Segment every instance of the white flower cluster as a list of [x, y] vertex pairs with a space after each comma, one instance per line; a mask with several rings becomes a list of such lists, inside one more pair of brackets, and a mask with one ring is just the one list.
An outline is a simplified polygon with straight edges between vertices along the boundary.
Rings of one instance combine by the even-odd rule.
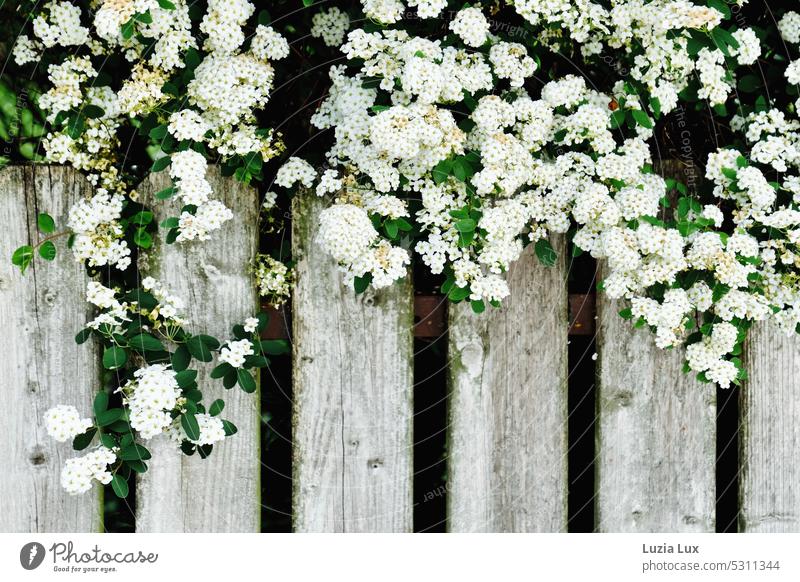
[[65, 442], [72, 439], [76, 436], [85, 432], [93, 424], [91, 418], [80, 418], [78, 411], [73, 405], [58, 405], [47, 410], [44, 416], [45, 426], [48, 434], [58, 442]]
[[367, 213], [364, 209], [352, 204], [336, 204], [322, 212], [316, 241], [340, 264], [344, 275], [345, 284], [350, 285], [355, 277], [372, 276], [372, 285], [376, 288], [386, 287], [405, 275], [406, 267], [410, 262], [410, 256], [405, 249], [393, 246], [387, 241], [380, 239]]
[[[271, 131], [257, 128], [255, 112], [266, 105], [275, 72], [268, 61], [285, 57], [289, 51], [287, 40], [270, 27], [257, 25], [248, 49], [244, 50], [244, 27], [256, 8], [247, 0], [211, 0], [197, 32], [204, 34], [204, 57], [199, 57], [187, 0], [162, 3], [157, 0], [128, 0], [121, 2], [98, 2], [93, 15], [82, 14], [82, 7], [67, 1], [48, 1], [32, 19], [33, 37], [21, 36], [13, 51], [19, 65], [37, 60], [43, 51], [64, 46], [65, 58], [48, 67], [50, 86], [38, 102], [54, 129], [43, 139], [48, 161], [69, 164], [87, 173], [98, 194], [92, 200], [79, 202], [70, 214], [70, 225], [77, 235], [73, 249], [77, 258], [91, 266], [114, 265], [123, 270], [130, 264], [130, 256], [119, 221], [124, 194], [136, 198], [121, 173], [119, 129], [151, 114], [167, 125], [168, 133], [180, 141], [204, 143], [223, 156], [256, 154], [266, 161], [281, 151]], [[172, 174], [187, 205], [197, 206], [197, 211], [181, 213], [178, 240], [204, 240], [233, 215], [221, 202], [210, 200], [211, 188], [204, 178], [205, 164], [202, 154], [184, 148], [173, 155]], [[172, 97], [165, 89], [177, 69], [185, 68], [190, 50], [198, 61], [180, 109], [170, 114], [160, 107]], [[97, 72], [92, 62], [121, 52], [131, 64], [130, 72], [123, 76], [119, 89], [96, 85]], [[76, 119], [77, 112], [89, 104], [103, 111]], [[88, 46], [90, 55], [79, 56], [69, 47]]]
[[246, 357], [254, 354], [253, 344], [250, 340], [246, 339], [235, 341], [229, 341], [221, 348], [219, 356], [219, 361], [226, 363], [235, 368], [240, 368], [244, 365]]
[[92, 198], [80, 200], [68, 211], [68, 226], [75, 235], [72, 249], [77, 261], [83, 261], [90, 266], [99, 266], [112, 265], [124, 271], [131, 263], [131, 252], [126, 241], [122, 239], [124, 232], [119, 222], [124, 200], [121, 195], [108, 193], [100, 189]]
[[310, 164], [301, 158], [295, 157], [290, 157], [281, 167], [276, 174], [275, 183], [285, 188], [291, 188], [294, 184], [299, 183], [306, 187], [311, 187], [316, 176], [316, 172]]
[[163, 432], [172, 422], [171, 412], [175, 409], [180, 397], [180, 390], [173, 370], [162, 364], [154, 364], [139, 369], [134, 372], [134, 378], [119, 389], [124, 396], [124, 402], [130, 410], [129, 416], [131, 427], [138, 431], [139, 435], [146, 440]]
[[206, 180], [207, 162], [205, 156], [193, 150], [186, 150], [175, 154], [171, 158], [170, 172], [182, 201], [187, 205], [195, 206], [197, 210], [193, 213], [184, 210], [179, 218], [179, 233], [176, 240], [180, 242], [190, 240], [209, 240], [209, 233], [220, 228], [225, 222], [233, 217], [233, 213], [221, 201], [208, 199], [212, 191], [211, 184]]
[[62, 469], [60, 478], [62, 487], [71, 495], [75, 495], [87, 492], [91, 489], [93, 480], [105, 485], [111, 482], [113, 476], [108, 467], [115, 463], [117, 459], [115, 452], [103, 446], [99, 446], [82, 457], [68, 459]]
[[348, 15], [337, 7], [333, 6], [315, 14], [312, 18], [312, 26], [310, 32], [313, 37], [322, 39], [325, 44], [330, 47], [338, 47], [343, 43], [345, 35], [350, 26], [350, 20]]
[[198, 422], [199, 430], [199, 435], [197, 439], [190, 439], [181, 424], [179, 419], [176, 419], [170, 426], [167, 431], [168, 435], [175, 444], [179, 445], [185, 440], [199, 446], [212, 445], [225, 439], [226, 436], [223, 423], [220, 418], [204, 413], [199, 413], [194, 416]]
[[275, 259], [268, 255], [262, 254], [257, 257], [254, 269], [254, 275], [259, 293], [263, 297], [267, 299], [268, 303], [274, 306], [279, 306], [285, 303], [291, 295], [291, 291], [293, 280], [293, 272], [283, 263]]
[[[576, 42], [585, 56], [611, 54], [619, 55], [617, 66], [628, 70], [632, 78], [644, 84], [652, 97], [658, 98], [662, 112], [669, 112], [677, 106], [678, 95], [698, 73], [701, 84], [699, 96], [708, 99], [713, 104], [724, 103], [734, 88], [725, 81], [724, 54], [719, 48], [705, 48], [695, 55], [690, 50], [691, 31], [711, 31], [722, 24], [723, 14], [713, 7], [696, 4], [689, 0], [615, 0], [609, 9], [606, 4], [589, 0], [509, 0], [520, 15], [541, 31], [538, 40], [558, 50], [568, 41]], [[733, 42], [727, 50], [742, 65], [753, 64], [760, 54], [759, 42], [752, 28], [733, 32]]]
[[143, 289], [150, 292], [159, 304], [147, 315], [153, 323], [160, 317], [165, 322], [174, 326], [182, 326], [186, 324], [186, 320], [179, 313], [186, 307], [183, 299], [171, 293], [158, 281], [152, 277], [145, 277], [141, 283]]

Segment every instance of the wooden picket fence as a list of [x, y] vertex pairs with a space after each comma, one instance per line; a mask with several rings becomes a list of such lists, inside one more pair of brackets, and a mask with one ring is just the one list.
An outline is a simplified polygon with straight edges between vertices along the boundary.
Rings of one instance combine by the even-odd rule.
[[[413, 527], [413, 430], [414, 300], [410, 278], [386, 290], [357, 296], [342, 285], [334, 263], [313, 243], [322, 198], [299, 198], [293, 209], [292, 245], [298, 267], [291, 326], [293, 365], [293, 528], [301, 532], [410, 532]], [[448, 317], [447, 521], [450, 532], [562, 532], [567, 530], [568, 387], [568, 302], [566, 265], [546, 269], [528, 251], [508, 274], [512, 293], [502, 308], [477, 316], [465, 305], [450, 306]], [[55, 403], [74, 403], [87, 414], [100, 381], [99, 352], [92, 342], [77, 346], [72, 337], [92, 315], [84, 296], [86, 276], [82, 267], [65, 256], [50, 265], [38, 260], [23, 278], [7, 260], [17, 245], [37, 242], [36, 213], [48, 212], [63, 226], [71, 203], [90, 192], [90, 186], [72, 170], [53, 166], [19, 166], [0, 169], [0, 218], [3, 226], [0, 271], [0, 321], [3, 325], [0, 409], [3, 445], [0, 449], [0, 532], [101, 531], [102, 493], [70, 497], [59, 486], [59, 468], [74, 452], [46, 436], [40, 415]], [[682, 373], [681, 350], [659, 351], [646, 330], [635, 330], [617, 315], [620, 306], [600, 295], [597, 299], [596, 531], [606, 532], [712, 532], [715, 528], [715, 472], [716, 390]], [[750, 378], [743, 388], [740, 424], [740, 532], [800, 531], [800, 340], [779, 335], [768, 324], [757, 326], [744, 353]], [[147, 443], [154, 455], [149, 470], [136, 482], [136, 528], [142, 532], [257, 532], [260, 528], [260, 482], [259, 395], [227, 391], [226, 414], [240, 429], [206, 461], [181, 455], [159, 439]], [[253, 314], [258, 302], [248, 267], [258, 245], [256, 192], [234, 181], [215, 176], [214, 191], [235, 211], [235, 219], [210, 242], [180, 247], [158, 245], [147, 267], [186, 300], [190, 325], [225, 336], [233, 323]], [[167, 178], [160, 174], [141, 187], [145, 199], [163, 187]], [[200, 381], [208, 399], [222, 390], [218, 382]], [[564, 239], [550, 241], [563, 257]]]

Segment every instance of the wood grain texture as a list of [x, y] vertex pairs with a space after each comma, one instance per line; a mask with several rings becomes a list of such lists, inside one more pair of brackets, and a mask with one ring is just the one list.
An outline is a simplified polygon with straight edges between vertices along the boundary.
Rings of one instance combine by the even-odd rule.
[[634, 329], [632, 323], [617, 314], [624, 306], [601, 293], [598, 297], [597, 350], [599, 354], [597, 395], [596, 528], [602, 532], [713, 532], [715, 528], [716, 385], [700, 383], [693, 375], [682, 373], [684, 349], [662, 350], [657, 348], [649, 328]]
[[755, 324], [746, 342], [744, 359], [749, 377], [741, 392], [741, 420], [740, 444], [741, 464], [740, 497], [741, 507], [739, 529], [746, 532], [800, 532], [800, 391], [800, 339], [797, 335], [787, 336], [772, 322]]
[[450, 384], [448, 444], [448, 530], [455, 532], [563, 532], [567, 526], [567, 297], [563, 239], [553, 243], [561, 259], [552, 269], [542, 266], [530, 247], [509, 271], [508, 278], [511, 294], [499, 309], [488, 308], [483, 314], [474, 314], [468, 302], [451, 306], [449, 322]]
[[[194, 359], [191, 366], [200, 370], [198, 380], [206, 405], [221, 397], [226, 403], [222, 416], [236, 424], [238, 433], [216, 445], [209, 459], [202, 459], [197, 455], [185, 457], [161, 436], [147, 443], [153, 455], [149, 470], [138, 479], [136, 529], [141, 532], [260, 532], [260, 393], [247, 394], [239, 389], [225, 390], [220, 380], [211, 380], [207, 374], [217, 362], [201, 365]], [[207, 241], [168, 245], [160, 244], [151, 261], [151, 271], [171, 292], [184, 300], [187, 307], [183, 315], [188, 319], [187, 329], [196, 333], [208, 333], [224, 342], [232, 336], [231, 327], [258, 312], [258, 300], [250, 268], [258, 248], [257, 214], [258, 200], [256, 192], [231, 178], [222, 178], [216, 168], [209, 168], [209, 177], [215, 196], [233, 210], [235, 216]], [[170, 185], [166, 172], [151, 177], [141, 190], [145, 199], [152, 199], [152, 194]], [[179, 203], [156, 201], [153, 205], [158, 211], [158, 220], [178, 213]]]
[[351, 287], [344, 287], [334, 261], [314, 242], [319, 214], [328, 204], [315, 196], [300, 196], [293, 207], [293, 252], [297, 262], [297, 282], [293, 300], [294, 474], [293, 523], [297, 532], [407, 532], [412, 530], [412, 484], [413, 306], [410, 283], [407, 279], [377, 293], [370, 289], [357, 297]]
[[93, 396], [100, 382], [99, 349], [93, 340], [78, 346], [73, 337], [92, 317], [91, 306], [84, 300], [87, 278], [84, 268], [65, 247], [65, 238], [56, 241], [59, 255], [51, 264], [37, 257], [24, 276], [8, 261], [14, 249], [26, 243], [34, 245], [46, 236], [37, 232], [37, 213], [46, 212], [55, 219], [59, 230], [65, 229], [69, 207], [82, 197], [91, 195], [91, 186], [74, 170], [52, 166], [19, 166], [0, 169], [0, 223], [3, 227], [0, 269], [0, 321], [5, 329], [1, 343], [3, 374], [0, 383], [0, 427], [4, 436], [0, 456], [0, 532], [96, 532], [102, 528], [102, 487], [96, 485], [92, 491], [80, 496], [70, 496], [60, 487], [60, 472], [65, 460], [83, 454], [72, 450], [71, 443], [56, 443], [44, 429], [43, 414], [50, 407], [59, 404], [74, 404], [82, 416], [91, 417]]

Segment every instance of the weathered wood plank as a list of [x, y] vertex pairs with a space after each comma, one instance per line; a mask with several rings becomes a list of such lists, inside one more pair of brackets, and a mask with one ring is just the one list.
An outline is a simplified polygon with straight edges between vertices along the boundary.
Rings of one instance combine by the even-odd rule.
[[[451, 306], [449, 327], [450, 383], [448, 446], [448, 530], [456, 532], [562, 532], [567, 528], [567, 299], [565, 261], [552, 268], [542, 266], [529, 247], [521, 259], [510, 268], [508, 276], [511, 293], [500, 308], [475, 315], [468, 303]], [[560, 239], [555, 245], [560, 257], [564, 256], [564, 242]]]
[[[226, 403], [223, 416], [237, 425], [239, 432], [217, 446], [208, 459], [184, 456], [161, 436], [148, 442], [153, 456], [149, 471], [141, 476], [137, 485], [137, 506], [136, 527], [139, 532], [260, 532], [260, 393], [246, 394], [237, 388], [225, 391], [219, 380], [211, 380], [207, 374], [216, 362], [205, 365], [200, 365], [199, 384], [206, 403], [222, 397]], [[228, 222], [207, 241], [172, 245], [162, 244], [154, 256], [150, 271], [172, 292], [186, 302], [187, 329], [207, 333], [224, 341], [231, 337], [231, 326], [258, 312], [258, 298], [249, 270], [258, 248], [257, 214], [258, 206], [257, 192], [230, 178], [224, 178], [212, 167], [208, 174], [216, 196], [234, 211], [234, 218]], [[151, 177], [141, 190], [146, 198], [170, 184], [165, 172]], [[168, 205], [157, 200], [154, 205], [159, 211], [158, 221], [169, 215], [177, 215], [178, 201]]]
[[70, 496], [60, 487], [60, 471], [66, 459], [80, 455], [71, 449], [71, 443], [57, 443], [47, 435], [43, 421], [44, 411], [57, 404], [74, 404], [83, 416], [91, 416], [93, 393], [99, 388], [99, 352], [95, 341], [78, 346], [73, 337], [92, 317], [91, 307], [85, 300], [87, 277], [83, 268], [61, 242], [58, 246], [60, 254], [52, 264], [38, 258], [23, 277], [8, 259], [16, 247], [26, 243], [34, 245], [46, 235], [37, 232], [37, 214], [44, 211], [54, 217], [60, 230], [66, 227], [69, 207], [82, 197], [91, 195], [91, 187], [77, 172], [63, 167], [27, 166], [0, 169], [0, 223], [3, 227], [0, 269], [0, 321], [6, 329], [2, 341], [3, 378], [0, 382], [0, 412], [4, 437], [0, 455], [0, 532], [90, 532], [102, 529], [102, 488], [96, 485], [94, 491], [80, 496]]
[[684, 349], [660, 350], [648, 329], [634, 329], [631, 323], [617, 315], [623, 304], [600, 294], [598, 298], [597, 350], [599, 354], [597, 398], [598, 424], [596, 472], [596, 529], [605, 532], [713, 532], [715, 528], [716, 389], [714, 385], [701, 383], [691, 374], [683, 374]]
[[327, 204], [323, 199], [302, 195], [295, 203], [293, 214], [293, 252], [297, 262], [297, 280], [293, 303], [294, 464], [294, 530], [304, 532], [404, 532], [412, 530], [412, 475], [413, 305], [409, 280], [376, 293], [372, 289], [357, 297], [352, 289], [344, 287], [334, 262], [314, 241], [320, 212]]
[[745, 361], [749, 377], [741, 392], [741, 419], [740, 445], [741, 465], [739, 530], [749, 532], [800, 532], [800, 390], [800, 336], [785, 336], [772, 322], [755, 324], [745, 345]]

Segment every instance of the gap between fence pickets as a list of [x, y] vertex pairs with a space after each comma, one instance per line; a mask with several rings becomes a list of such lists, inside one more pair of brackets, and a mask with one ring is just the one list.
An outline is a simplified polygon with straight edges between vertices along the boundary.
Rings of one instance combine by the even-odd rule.
[[[448, 299], [441, 294], [414, 294], [414, 315], [413, 336], [419, 339], [435, 339], [443, 336], [447, 331], [447, 321]], [[568, 336], [593, 336], [595, 332], [596, 313], [594, 293], [568, 293], [569, 315]], [[287, 305], [278, 307], [265, 303], [261, 307], [270, 317], [269, 323], [262, 333], [263, 339], [289, 339], [291, 330], [291, 308]]]

